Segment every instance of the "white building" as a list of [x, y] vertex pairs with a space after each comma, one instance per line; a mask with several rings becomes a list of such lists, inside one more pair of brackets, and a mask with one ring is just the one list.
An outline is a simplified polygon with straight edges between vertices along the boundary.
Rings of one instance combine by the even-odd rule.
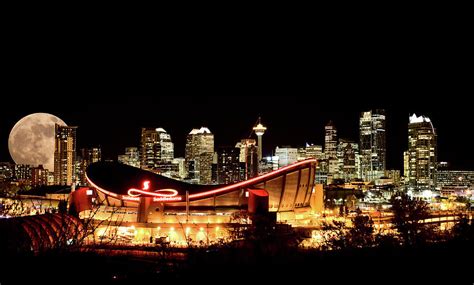
[[298, 149], [296, 148], [287, 147], [279, 148], [281, 147], [276, 147], [275, 152], [275, 156], [278, 156], [278, 165], [279, 167], [283, 167], [296, 162], [298, 161]]

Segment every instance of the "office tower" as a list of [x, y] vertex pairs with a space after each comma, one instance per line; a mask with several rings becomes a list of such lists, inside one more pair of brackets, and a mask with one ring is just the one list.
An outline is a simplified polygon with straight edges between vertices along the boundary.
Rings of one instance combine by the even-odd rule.
[[87, 167], [91, 164], [94, 163], [101, 161], [101, 148], [99, 147], [94, 147], [92, 148], [82, 148], [80, 151], [80, 156], [76, 159], [79, 163], [79, 168], [77, 174], [81, 185], [87, 185], [86, 172]]
[[31, 185], [33, 186], [37, 186], [48, 185], [48, 170], [44, 169], [42, 164], [37, 167], [35, 167], [31, 168]]
[[299, 161], [307, 159], [307, 157], [306, 148], [304, 147], [299, 147], [297, 150], [297, 160]]
[[217, 182], [220, 184], [228, 184], [235, 183], [240, 181], [240, 163], [239, 159], [240, 155], [240, 149], [235, 147], [219, 147], [217, 153]]
[[258, 160], [261, 161], [262, 159], [263, 145], [262, 138], [267, 128], [262, 125], [261, 123], [261, 119], [259, 116], [258, 123], [253, 129], [258, 138]]
[[140, 168], [140, 155], [137, 147], [126, 147], [125, 149], [125, 153], [121, 155], [118, 155], [118, 162], [134, 167]]
[[181, 179], [185, 179], [187, 175], [186, 170], [185, 163], [185, 159], [181, 157], [179, 158], [174, 158], [172, 162], [172, 164], [178, 165], [177, 166], [177, 170], [178, 168], [177, 174], [177, 178]]
[[174, 146], [171, 140], [171, 136], [162, 128], [142, 128], [141, 135], [141, 168], [149, 170], [156, 170], [154, 169], [162, 170], [167, 167], [166, 164], [170, 164], [174, 157]]
[[246, 162], [247, 155], [249, 151], [249, 150], [252, 146], [256, 146], [256, 142], [255, 139], [242, 139], [241, 141], [236, 144], [236, 147], [240, 149], [239, 161], [242, 162]]
[[408, 151], [404, 151], [403, 154], [404, 169], [403, 173], [404, 177], [408, 180], [409, 174], [409, 153]]
[[362, 112], [360, 118], [360, 142], [359, 146], [360, 150], [361, 172], [362, 179], [366, 181], [372, 181], [383, 176], [386, 169], [386, 154], [385, 111], [379, 109], [372, 111]]
[[258, 159], [258, 149], [256, 145], [249, 145], [247, 149], [246, 155], [245, 162], [243, 166], [243, 175], [241, 179], [249, 179], [255, 177], [259, 175], [259, 171], [261, 160]]
[[328, 169], [327, 160], [325, 159], [325, 155], [323, 151], [323, 146], [321, 145], [307, 144], [306, 147], [306, 157], [309, 158], [313, 158], [317, 159], [316, 170], [315, 177], [316, 175], [316, 183], [321, 184], [327, 184], [327, 175]]
[[386, 170], [385, 173], [385, 177], [390, 178], [388, 179], [392, 180], [394, 186], [398, 186], [400, 185], [401, 179], [400, 170]]
[[159, 140], [159, 135], [155, 128], [142, 128], [141, 131], [141, 147], [140, 145], [141, 162], [140, 164], [143, 169], [151, 170], [155, 168], [155, 162], [156, 158], [160, 156], [161, 150], [158, 142]]
[[279, 167], [283, 167], [296, 162], [298, 161], [298, 150], [297, 148], [285, 147], [276, 147], [275, 152], [275, 156], [278, 156], [278, 165]]
[[337, 178], [344, 179], [347, 183], [354, 179], [358, 178], [357, 168], [357, 163], [356, 163], [359, 152], [359, 147], [357, 143], [348, 140], [340, 139], [339, 142], [337, 152], [339, 168]]
[[312, 158], [316, 158], [314, 159], [320, 160], [324, 158], [322, 146], [321, 145], [307, 144], [305, 148], [306, 152], [306, 157], [307, 159]]
[[409, 185], [416, 189], [429, 188], [436, 186], [437, 156], [437, 137], [435, 129], [431, 121], [428, 117], [423, 116], [417, 117], [415, 113], [414, 115], [409, 117], [408, 132], [408, 144], [409, 166]]
[[16, 181], [21, 182], [27, 183], [29, 184], [31, 180], [31, 166], [26, 164], [15, 164], [14, 167], [14, 173], [13, 171], [14, 177], [13, 177]]
[[193, 129], [188, 135], [186, 141], [185, 158], [188, 177], [192, 182], [203, 184], [212, 184], [212, 165], [214, 153], [214, 136], [207, 127], [202, 127], [199, 129]]
[[174, 158], [174, 145], [172, 142], [170, 134], [169, 134], [162, 128], [157, 128], [156, 131], [158, 132], [158, 136], [160, 148], [160, 152], [159, 159], [162, 162], [170, 163]]
[[55, 127], [55, 141], [54, 164], [54, 180], [56, 185], [71, 185], [75, 182], [76, 150], [76, 133], [77, 127], [63, 126], [56, 124]]
[[240, 168], [241, 174], [240, 180], [245, 180], [257, 176], [259, 171], [259, 165], [260, 163], [258, 157], [258, 149], [256, 145], [256, 141], [253, 139], [243, 139], [236, 144], [236, 148], [240, 148], [240, 152], [239, 159], [241, 166]]
[[333, 122], [329, 120], [329, 122], [325, 127], [325, 147], [324, 151], [328, 166], [328, 180], [331, 180], [337, 176], [339, 169], [337, 155], [337, 130]]
[[330, 122], [325, 126], [325, 147], [324, 152], [326, 156], [326, 158], [331, 159], [336, 159], [337, 157], [337, 130], [335, 126], [332, 121], [328, 121]]

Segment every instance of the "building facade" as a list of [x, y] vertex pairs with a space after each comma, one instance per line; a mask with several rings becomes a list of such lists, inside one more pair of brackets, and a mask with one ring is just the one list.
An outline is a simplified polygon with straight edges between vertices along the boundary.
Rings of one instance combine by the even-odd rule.
[[48, 170], [43, 168], [43, 165], [38, 165], [40, 166], [31, 168], [31, 185], [33, 186], [37, 186], [48, 185]]
[[278, 156], [278, 165], [279, 167], [283, 167], [296, 162], [298, 161], [298, 150], [297, 148], [285, 147], [276, 147], [275, 152], [275, 156]]
[[194, 183], [205, 184], [212, 184], [212, 167], [214, 152], [214, 136], [207, 127], [202, 127], [199, 129], [193, 129], [188, 135], [186, 141], [185, 158], [186, 168], [189, 180]]
[[337, 154], [339, 167], [338, 174], [337, 178], [344, 179], [344, 181], [349, 182], [354, 179], [359, 178], [357, 162], [359, 154], [359, 147], [357, 143], [348, 140], [340, 139], [337, 150]]
[[125, 153], [121, 155], [118, 155], [118, 162], [121, 163], [131, 166], [135, 167], [140, 168], [140, 155], [139, 151], [137, 147], [128, 147], [126, 148], [125, 149]]
[[[141, 161], [141, 168], [152, 171], [156, 170], [157, 168], [163, 168], [163, 164], [171, 164], [174, 157], [174, 144], [172, 143], [171, 136], [162, 128], [142, 128], [141, 135], [141, 145], [140, 149]], [[162, 169], [158, 170], [162, 172]]]
[[0, 162], [0, 181], [3, 181], [8, 180], [12, 178], [14, 173], [14, 166], [12, 163], [8, 162]]
[[174, 158], [172, 162], [172, 164], [176, 165], [177, 169], [176, 178], [181, 179], [179, 180], [185, 179], [187, 175], [186, 170], [185, 163], [185, 159], [181, 157], [179, 158]]
[[76, 179], [75, 175], [76, 157], [76, 139], [77, 127], [63, 126], [56, 124], [55, 127], [55, 141], [54, 164], [54, 181], [56, 185], [66, 185], [70, 186], [74, 183]]
[[474, 171], [458, 170], [437, 170], [437, 187], [452, 186], [465, 186], [469, 187], [474, 186]]
[[386, 170], [385, 172], [385, 176], [390, 179], [391, 179], [393, 183], [395, 186], [399, 186], [401, 182], [401, 177], [400, 170]]
[[404, 151], [403, 154], [403, 160], [404, 164], [403, 175], [407, 180], [409, 176], [409, 153], [408, 151]]
[[360, 138], [360, 142], [359, 146], [360, 150], [361, 178], [367, 181], [372, 181], [383, 176], [386, 169], [386, 123], [385, 110], [378, 109], [374, 111], [361, 112], [359, 124]]
[[259, 168], [260, 162], [258, 158], [258, 150], [256, 145], [256, 141], [253, 139], [243, 139], [235, 145], [238, 148], [240, 148], [240, 152], [239, 159], [241, 165], [240, 169], [241, 173], [241, 179], [248, 179], [257, 176], [259, 172], [260, 166]]
[[101, 148], [99, 147], [94, 147], [92, 148], [82, 148], [80, 151], [80, 155], [77, 159], [79, 163], [79, 168], [77, 174], [79, 181], [80, 185], [87, 185], [86, 174], [86, 170], [89, 165], [93, 163], [95, 163], [101, 161], [102, 157], [101, 152]]
[[331, 120], [325, 127], [325, 145], [324, 150], [325, 158], [327, 162], [328, 172], [327, 170], [328, 180], [332, 182], [332, 179], [337, 177], [339, 170], [339, 165], [337, 155], [337, 143], [338, 145], [337, 136], [337, 129]]
[[[231, 214], [246, 208], [249, 204], [249, 192], [259, 189], [266, 192], [268, 212], [278, 212], [277, 220], [284, 221], [290, 219], [295, 219], [296, 212], [311, 211], [310, 201], [312, 196], [315, 192], [314, 175], [316, 160], [310, 158], [279, 169], [241, 182], [224, 185], [199, 185], [186, 183], [149, 172], [120, 164], [103, 162], [98, 164], [94, 164], [88, 168], [88, 179], [98, 195], [97, 200], [109, 206], [116, 207], [124, 207], [132, 213], [133, 209], [135, 213], [131, 218], [140, 223], [152, 222], [157, 223], [186, 223], [203, 224], [216, 223], [220, 224], [231, 222]], [[238, 151], [233, 156], [235, 161], [237, 157]]]
[[316, 158], [314, 159], [320, 160], [324, 158], [323, 149], [321, 145], [307, 144], [305, 148], [306, 152], [306, 157], [307, 159], [312, 158]]
[[219, 147], [217, 153], [217, 183], [222, 184], [230, 184], [239, 182], [241, 179], [240, 163], [239, 159], [240, 153], [240, 149], [233, 147]]
[[14, 167], [14, 173], [13, 171], [14, 176], [15, 177], [13, 177], [16, 181], [25, 183], [30, 184], [31, 178], [31, 166], [26, 164], [15, 164]]
[[409, 185], [417, 189], [431, 188], [436, 186], [437, 158], [437, 137], [435, 129], [431, 121], [428, 117], [422, 116], [419, 117], [415, 114], [409, 118], [408, 131], [408, 144], [409, 166], [409, 178], [408, 176]]

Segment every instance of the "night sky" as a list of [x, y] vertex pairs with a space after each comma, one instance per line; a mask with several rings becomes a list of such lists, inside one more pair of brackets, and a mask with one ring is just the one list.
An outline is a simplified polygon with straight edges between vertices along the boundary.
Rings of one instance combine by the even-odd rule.
[[359, 113], [373, 108], [385, 108], [387, 112], [387, 168], [402, 169], [402, 152], [407, 148], [407, 131], [408, 115], [412, 113], [429, 116], [438, 132], [439, 160], [450, 162], [453, 169], [474, 169], [472, 164], [474, 156], [469, 147], [470, 143], [462, 135], [471, 131], [471, 117], [469, 104], [463, 104], [460, 97], [453, 96], [437, 99], [426, 96], [397, 96], [393, 94], [379, 95], [364, 95], [358, 91], [349, 98], [343, 98], [342, 95], [316, 91], [306, 94], [287, 96], [278, 95], [267, 96], [120, 96], [110, 99], [83, 95], [72, 104], [65, 104], [56, 97], [49, 99], [42, 98], [25, 100], [11, 100], [1, 114], [0, 137], [0, 161], [10, 161], [7, 142], [9, 132], [15, 123], [24, 116], [36, 112], [46, 112], [58, 116], [68, 124], [78, 126], [78, 148], [102, 145], [104, 159], [114, 159], [128, 146], [139, 146], [141, 127], [162, 127], [170, 133], [175, 146], [175, 156], [183, 156], [186, 136], [192, 128], [207, 126], [215, 136], [215, 146], [233, 146], [239, 139], [248, 137], [259, 115], [268, 129], [264, 137], [264, 154], [268, 156], [277, 145], [303, 146], [307, 143], [324, 144], [324, 126], [329, 120], [333, 120], [338, 130], [339, 137], [358, 141], [358, 123]]
[[334, 19], [307, 24], [285, 22], [280, 27], [270, 23], [243, 31], [221, 28], [218, 22], [204, 28], [193, 24], [174, 30], [168, 25], [150, 33], [144, 30], [127, 28], [93, 29], [88, 33], [68, 29], [56, 34], [54, 30], [37, 28], [36, 24], [23, 27], [21, 32], [13, 29], [4, 38], [2, 65], [2, 90], [0, 114], [0, 161], [10, 161], [7, 144], [8, 134], [15, 123], [24, 116], [36, 112], [47, 112], [62, 118], [67, 124], [78, 126], [78, 148], [101, 145], [104, 158], [113, 159], [128, 146], [139, 146], [140, 127], [163, 127], [171, 134], [177, 156], [183, 156], [186, 136], [192, 128], [208, 126], [215, 135], [216, 146], [232, 145], [249, 134], [259, 115], [268, 129], [264, 137], [264, 154], [269, 155], [276, 145], [304, 146], [305, 142], [323, 144], [325, 123], [334, 120], [340, 137], [358, 141], [359, 112], [377, 108], [387, 109], [387, 167], [402, 169], [402, 153], [407, 147], [407, 126], [409, 113], [429, 116], [438, 132], [439, 160], [450, 162], [453, 169], [473, 169], [472, 132], [472, 106], [468, 98], [473, 95], [472, 72], [473, 60], [469, 26], [462, 17], [447, 18], [432, 14], [438, 21], [423, 18], [417, 13], [409, 17], [388, 17], [383, 13], [374, 20], [362, 17], [347, 23]]

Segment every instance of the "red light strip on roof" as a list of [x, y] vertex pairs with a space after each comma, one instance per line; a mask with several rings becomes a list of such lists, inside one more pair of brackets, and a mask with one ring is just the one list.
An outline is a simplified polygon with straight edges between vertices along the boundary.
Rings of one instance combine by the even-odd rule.
[[200, 193], [194, 194], [189, 195], [189, 199], [196, 199], [223, 193], [249, 186], [265, 181], [266, 179], [274, 177], [283, 172], [291, 171], [293, 169], [297, 168], [302, 165], [318, 162], [315, 158], [302, 161], [298, 162], [268, 173], [250, 179], [245, 181], [239, 182], [238, 183], [212, 190]]
[[178, 195], [178, 191], [173, 189], [164, 189], [156, 190], [153, 192], [147, 191], [151, 188], [150, 187], [151, 182], [147, 180], [143, 182], [143, 186], [142, 190], [138, 189], [132, 188], [127, 191], [128, 195], [132, 197], [138, 197], [142, 194], [146, 196], [161, 197], [166, 197], [168, 198], [173, 197]]
[[132, 188], [128, 190], [128, 195], [132, 197], [137, 197], [141, 195], [142, 194], [146, 196], [161, 197], [173, 197], [177, 195], [178, 195], [178, 191], [173, 189], [164, 189], [156, 190], [155, 192], [151, 192]]

